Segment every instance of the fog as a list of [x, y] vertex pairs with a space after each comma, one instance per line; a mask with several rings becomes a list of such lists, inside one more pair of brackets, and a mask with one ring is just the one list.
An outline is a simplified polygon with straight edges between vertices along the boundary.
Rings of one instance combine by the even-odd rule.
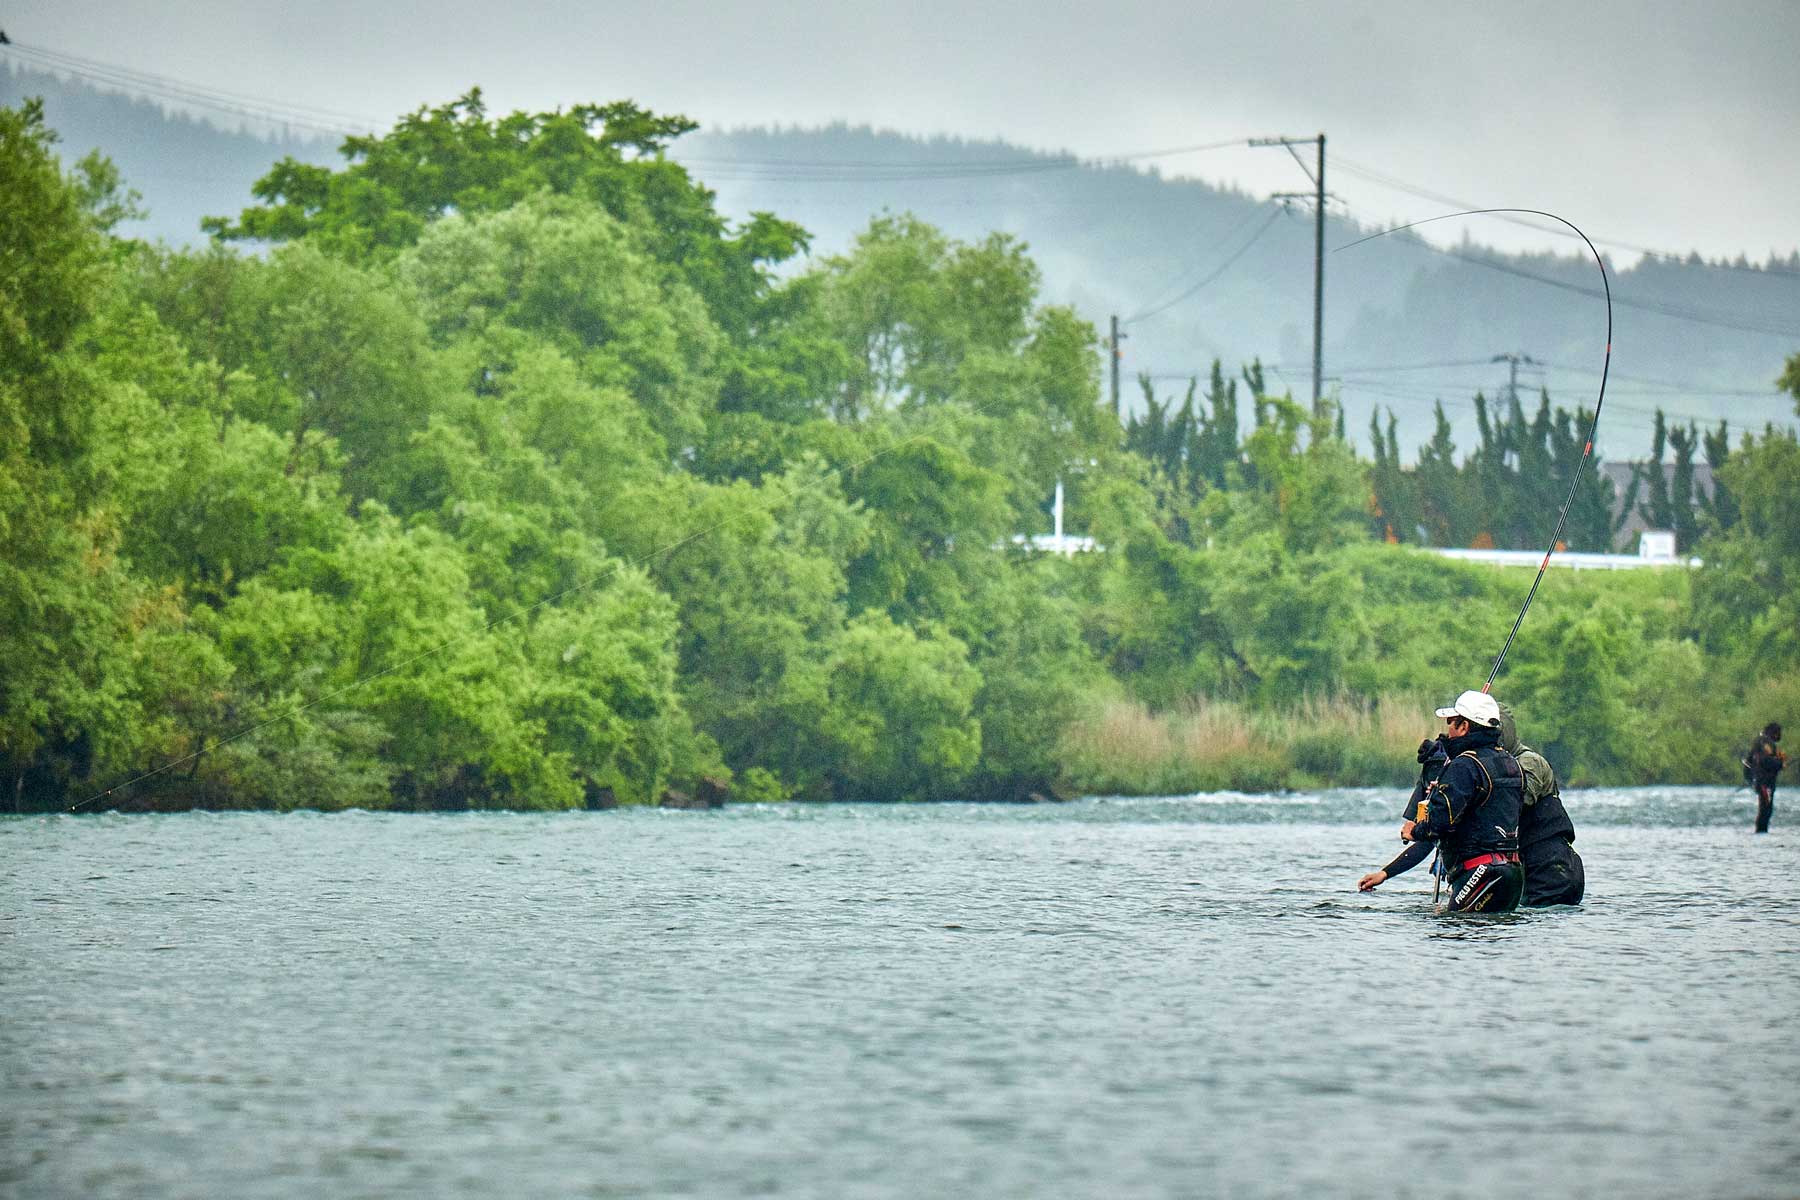
[[[1328, 181], [1342, 215], [1367, 222], [1416, 219], [1448, 208], [1420, 191], [1470, 206], [1519, 205], [1567, 214], [1629, 262], [1636, 247], [1756, 260], [1800, 246], [1800, 163], [1784, 149], [1800, 121], [1800, 6], [1784, 0], [1736, 0], [1703, 6], [1674, 3], [1413, 3], [1385, 0], [1336, 7], [1289, 0], [1247, 6], [1126, 0], [1117, 4], [804, 1], [779, 7], [709, 2], [604, 3], [546, 0], [504, 6], [465, 0], [309, 4], [20, 0], [3, 18], [13, 41], [212, 88], [359, 117], [373, 125], [481, 85], [497, 108], [539, 108], [624, 97], [713, 126], [864, 123], [911, 133], [1004, 138], [1020, 145], [1103, 157], [1261, 135], [1328, 136], [1334, 162]], [[1285, 153], [1238, 147], [1159, 159], [1163, 170], [1266, 193], [1310, 186]], [[1490, 220], [1471, 231], [1447, 224], [1427, 234], [1451, 242], [1467, 233], [1505, 250], [1564, 245], [1560, 237]]]

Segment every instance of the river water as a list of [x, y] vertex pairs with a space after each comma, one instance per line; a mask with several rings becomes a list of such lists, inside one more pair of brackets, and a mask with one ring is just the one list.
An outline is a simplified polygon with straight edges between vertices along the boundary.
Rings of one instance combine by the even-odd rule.
[[0, 1194], [27, 1196], [469, 1196], [1116, 1197], [1349, 1195], [1800, 1196], [1800, 837], [1779, 797], [1774, 834], [1754, 838], [1748, 791], [1642, 789], [1571, 794], [1590, 886], [1584, 906], [1495, 917], [1435, 917], [1423, 869], [1359, 896], [1353, 880], [1391, 856], [1399, 797], [1385, 792], [1087, 800], [1052, 806], [743, 806], [715, 812], [625, 811], [551, 815], [210, 814], [5, 819], [0, 834]]

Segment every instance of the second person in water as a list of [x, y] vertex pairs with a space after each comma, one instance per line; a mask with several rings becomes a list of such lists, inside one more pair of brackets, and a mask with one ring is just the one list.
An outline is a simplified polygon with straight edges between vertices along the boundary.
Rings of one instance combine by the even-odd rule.
[[1573, 848], [1576, 832], [1563, 804], [1555, 774], [1547, 759], [1519, 740], [1510, 707], [1501, 702], [1501, 748], [1518, 758], [1524, 780], [1519, 832], [1521, 864], [1525, 874], [1524, 906], [1531, 907], [1580, 904], [1585, 890], [1584, 864]]

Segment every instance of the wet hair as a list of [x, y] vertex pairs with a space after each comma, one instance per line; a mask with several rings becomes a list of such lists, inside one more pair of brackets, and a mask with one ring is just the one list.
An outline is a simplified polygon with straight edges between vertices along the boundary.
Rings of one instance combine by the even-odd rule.
[[1771, 722], [1763, 729], [1763, 735], [1773, 740], [1777, 741], [1781, 740], [1782, 732], [1780, 724], [1776, 722]]

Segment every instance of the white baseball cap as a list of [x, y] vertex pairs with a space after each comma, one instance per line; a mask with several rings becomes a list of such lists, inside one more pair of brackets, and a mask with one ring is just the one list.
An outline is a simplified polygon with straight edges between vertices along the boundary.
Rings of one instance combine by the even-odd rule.
[[1460, 694], [1452, 706], [1435, 710], [1435, 715], [1440, 718], [1448, 718], [1452, 716], [1463, 716], [1473, 725], [1498, 729], [1501, 722], [1499, 707], [1493, 697], [1483, 692], [1469, 690]]

